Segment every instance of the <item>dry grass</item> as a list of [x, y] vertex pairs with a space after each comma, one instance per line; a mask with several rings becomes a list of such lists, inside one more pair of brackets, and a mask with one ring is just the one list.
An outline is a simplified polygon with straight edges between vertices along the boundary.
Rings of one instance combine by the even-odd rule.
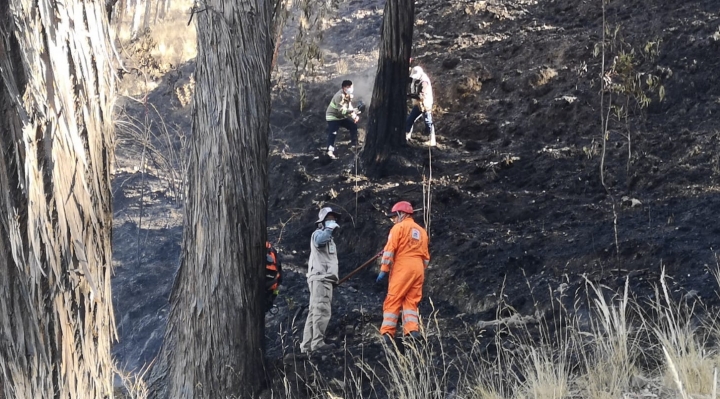
[[547, 399], [564, 398], [568, 396], [569, 392], [569, 370], [567, 361], [562, 357], [556, 357], [554, 348], [547, 346], [540, 346], [538, 347], [530, 347], [525, 349], [526, 354], [525, 361], [521, 363], [521, 369], [526, 378], [525, 382], [519, 384], [519, 388], [516, 397], [524, 399]]
[[130, 372], [124, 371], [117, 367], [116, 365], [114, 370], [115, 374], [119, 377], [122, 383], [122, 387], [120, 389], [116, 389], [115, 397], [119, 399], [146, 399], [149, 392], [145, 379], [150, 369], [150, 365], [142, 369], [138, 372]]
[[539, 70], [530, 77], [529, 82], [530, 86], [535, 88], [543, 86], [551, 82], [555, 78], [558, 76], [557, 71], [552, 68], [544, 67]]
[[167, 181], [170, 196], [174, 198], [178, 205], [182, 204], [189, 162], [189, 148], [188, 137], [178, 128], [173, 128], [167, 125], [159, 110], [152, 104], [148, 104], [146, 117], [142, 119], [135, 118], [123, 110], [118, 116], [116, 123], [118, 133], [117, 138], [118, 145], [123, 146], [127, 159], [119, 160], [120, 170], [122, 166], [129, 167], [126, 163], [143, 160], [132, 165], [143, 173], [148, 172]]
[[[426, 398], [443, 399], [447, 397], [449, 377], [454, 366], [454, 360], [447, 355], [440, 335], [437, 340], [414, 342], [405, 342], [404, 355], [395, 348], [386, 346], [385, 354], [387, 367], [385, 371], [387, 375], [387, 382], [383, 384], [389, 397], [401, 399]], [[439, 332], [437, 313], [433, 313], [430, 318], [435, 326], [435, 330]], [[386, 380], [379, 376], [380, 381]], [[365, 365], [366, 370], [370, 365]]]
[[627, 278], [623, 292], [608, 302], [602, 290], [588, 281], [587, 286], [593, 295], [592, 301], [595, 311], [595, 316], [590, 319], [591, 330], [588, 336], [592, 351], [583, 351], [587, 371], [581, 379], [581, 386], [587, 398], [596, 399], [607, 399], [620, 397], [623, 393], [628, 391], [631, 378], [637, 374], [636, 360], [642, 351], [639, 333], [643, 328], [633, 329], [628, 317], [629, 308], [631, 304], [629, 296], [629, 281]]
[[[447, 399], [581, 399], [654, 398], [717, 399], [718, 343], [720, 339], [720, 325], [715, 317], [703, 323], [696, 321], [709, 311], [672, 299], [663, 273], [655, 301], [651, 307], [632, 299], [628, 279], [621, 291], [615, 292], [587, 281], [582, 302], [576, 293], [575, 309], [569, 310], [561, 306], [563, 294], [556, 295], [551, 316], [507, 317], [486, 326], [494, 328], [496, 332], [492, 345], [497, 349], [495, 355], [488, 355], [488, 340], [477, 339], [467, 353], [450, 354], [447, 342], [453, 341], [442, 336], [438, 314], [434, 312], [425, 323], [428, 341], [406, 343], [404, 353], [394, 346], [384, 346], [384, 357], [380, 360], [353, 356], [345, 349], [346, 370], [342, 380], [328, 379], [314, 362], [297, 361], [280, 372], [279, 381], [271, 393], [272, 398], [342, 398]], [[658, 366], [655, 370], [640, 370], [639, 359]], [[280, 337], [291, 337], [292, 328], [288, 328]], [[497, 313], [507, 314], [511, 309], [500, 308]], [[296, 347], [294, 343], [282, 343], [288, 347]], [[467, 345], [458, 339], [458, 347]], [[587, 304], [583, 314], [581, 303]]]
[[[191, 9], [193, 4], [193, 0], [173, 0], [172, 7], [163, 20], [155, 24], [151, 24], [148, 34], [159, 45], [153, 50], [152, 55], [164, 61], [178, 65], [196, 57], [196, 35], [194, 23], [188, 24]], [[115, 37], [122, 43], [129, 43], [131, 39], [131, 27], [132, 21], [127, 14], [121, 25], [113, 24]]]
[[341, 76], [346, 74], [348, 71], [348, 64], [346, 60], [345, 59], [341, 59], [337, 61], [336, 66], [336, 70], [337, 74]]
[[698, 313], [713, 314], [709, 312], [698, 312], [695, 308], [703, 308], [701, 303], [674, 302], [669, 292], [665, 274], [663, 269], [659, 288], [656, 292], [656, 300], [652, 305], [652, 313], [657, 315], [652, 323], [652, 331], [661, 347], [664, 360], [663, 383], [668, 388], [676, 390], [679, 395], [684, 398], [714, 395], [716, 388], [716, 370], [720, 362], [717, 345], [720, 338], [717, 319], [713, 318], [705, 323], [699, 323], [696, 317]]
[[147, 32], [136, 39], [132, 39], [131, 24], [132, 24], [131, 11], [126, 15], [121, 24], [112, 24], [113, 32], [120, 55], [123, 59], [124, 67], [129, 73], [125, 74], [119, 86], [119, 94], [127, 96], [140, 96], [157, 88], [159, 79], [167, 73], [176, 69], [195, 58], [197, 54], [195, 24], [188, 24], [192, 1], [186, 0], [172, 1], [172, 7], [163, 20], [151, 25]]

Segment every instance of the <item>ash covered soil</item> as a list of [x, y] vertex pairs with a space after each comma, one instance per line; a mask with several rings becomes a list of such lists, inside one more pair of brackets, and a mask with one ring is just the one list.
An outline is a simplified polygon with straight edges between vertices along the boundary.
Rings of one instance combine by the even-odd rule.
[[[304, 362], [282, 363], [283, 356], [298, 349], [308, 296], [305, 275], [310, 236], [319, 206], [328, 205], [344, 214], [336, 239], [342, 276], [381, 250], [391, 225], [383, 215], [398, 199], [422, 206], [425, 184], [431, 175], [431, 206], [415, 220], [429, 219], [431, 267], [427, 272], [421, 314], [435, 321], [425, 324], [430, 340], [445, 339], [460, 353], [475, 342], [492, 341], [493, 331], [483, 323], [498, 318], [498, 308], [535, 316], [550, 312], [554, 298], [571, 304], [588, 281], [615, 289], [628, 282], [635, 297], [651, 299], [663, 267], [674, 296], [698, 298], [710, 306], [718, 304], [717, 283], [709, 270], [717, 264], [714, 252], [720, 230], [720, 159], [719, 150], [720, 119], [720, 3], [713, 1], [628, 0], [609, 3], [606, 14], [609, 25], [605, 61], [607, 70], [622, 57], [632, 53], [634, 73], [656, 76], [656, 90], [644, 89], [651, 102], [643, 109], [632, 96], [606, 95], [603, 100], [629, 111], [628, 119], [609, 117], [603, 187], [600, 174], [602, 143], [600, 96], [602, 21], [601, 3], [576, 0], [536, 1], [417, 1], [413, 64], [423, 66], [433, 82], [438, 147], [428, 148], [421, 133], [403, 150], [405, 163], [383, 178], [367, 178], [356, 165], [345, 130], [339, 134], [337, 161], [325, 157], [325, 107], [344, 78], [355, 81], [356, 100], [370, 101], [384, 1], [356, 0], [342, 4], [324, 37], [325, 66], [305, 84], [308, 102], [301, 113], [297, 86], [291, 83], [289, 62], [282, 57], [274, 81], [270, 144], [269, 239], [277, 245], [286, 271], [276, 314], [268, 314], [266, 325], [268, 366], [303, 373]], [[121, 129], [113, 186], [115, 198], [114, 254], [116, 270], [113, 286], [120, 340], [114, 351], [121, 365], [134, 370], [151, 361], [162, 342], [173, 278], [179, 264], [182, 212], [178, 178], [151, 164], [145, 175], [133, 170], [143, 152], [129, 134]], [[342, 378], [348, 354], [372, 361], [381, 357], [378, 335], [386, 284], [375, 284], [376, 267], [371, 267], [336, 289], [328, 338], [342, 347], [317, 365], [328, 381]], [[173, 148], [181, 154], [190, 135], [189, 106], [178, 100], [176, 88], [188, 85], [194, 65], [184, 65], [158, 78], [159, 86], [148, 96], [170, 128], [168, 146], [161, 146], [164, 135], [157, 134], [158, 148]], [[127, 113], [139, 118], [145, 111], [138, 104], [127, 104]], [[361, 114], [361, 142], [367, 118]], [[138, 230], [141, 194], [143, 221]], [[614, 83], [622, 80], [618, 74], [609, 76]]]

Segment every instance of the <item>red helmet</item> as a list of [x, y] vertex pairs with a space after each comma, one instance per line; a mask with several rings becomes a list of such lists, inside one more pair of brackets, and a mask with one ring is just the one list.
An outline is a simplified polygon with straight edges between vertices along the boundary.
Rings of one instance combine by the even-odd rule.
[[395, 204], [392, 208], [391, 212], [393, 213], [398, 212], [403, 212], [408, 214], [412, 214], [414, 213], [412, 205], [409, 202], [405, 201], [400, 201]]

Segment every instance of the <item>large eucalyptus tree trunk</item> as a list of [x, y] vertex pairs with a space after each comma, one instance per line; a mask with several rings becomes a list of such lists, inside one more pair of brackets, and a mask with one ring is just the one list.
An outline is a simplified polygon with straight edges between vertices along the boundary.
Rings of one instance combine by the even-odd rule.
[[388, 159], [393, 152], [405, 145], [404, 126], [407, 109], [407, 85], [413, 33], [414, 15], [414, 0], [387, 0], [385, 5], [380, 44], [378, 66], [369, 113], [367, 133], [362, 156], [368, 175], [382, 175], [386, 173], [385, 167]]
[[265, 258], [267, 195], [267, 163], [270, 104], [270, 65], [273, 47], [271, 31], [272, 0], [253, 0], [233, 1], [211, 0], [203, 5], [204, 10], [195, 14], [198, 48], [193, 114], [193, 141], [190, 158], [182, 258], [171, 296], [171, 310], [162, 348], [151, 374], [151, 398], [248, 398], [257, 393], [263, 383], [262, 340], [264, 333], [264, 315], [260, 298]]
[[1, 0], [0, 6], [0, 207], [0, 374], [5, 398], [105, 398], [113, 396], [110, 344], [115, 333], [111, 296], [111, 199], [109, 167], [112, 156], [112, 118], [114, 91], [105, 3], [101, 0], [34, 0]]

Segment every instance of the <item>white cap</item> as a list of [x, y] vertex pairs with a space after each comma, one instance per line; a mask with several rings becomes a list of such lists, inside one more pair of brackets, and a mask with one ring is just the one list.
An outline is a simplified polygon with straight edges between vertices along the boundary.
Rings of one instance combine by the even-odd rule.
[[333, 211], [331, 207], [325, 207], [320, 210], [318, 216], [318, 220], [314, 223], [322, 223], [329, 214], [331, 214], [335, 216], [335, 218], [339, 218], [340, 214]]
[[421, 79], [424, 73], [423, 69], [419, 66], [416, 66], [412, 68], [410, 76], [411, 79], [417, 80]]

